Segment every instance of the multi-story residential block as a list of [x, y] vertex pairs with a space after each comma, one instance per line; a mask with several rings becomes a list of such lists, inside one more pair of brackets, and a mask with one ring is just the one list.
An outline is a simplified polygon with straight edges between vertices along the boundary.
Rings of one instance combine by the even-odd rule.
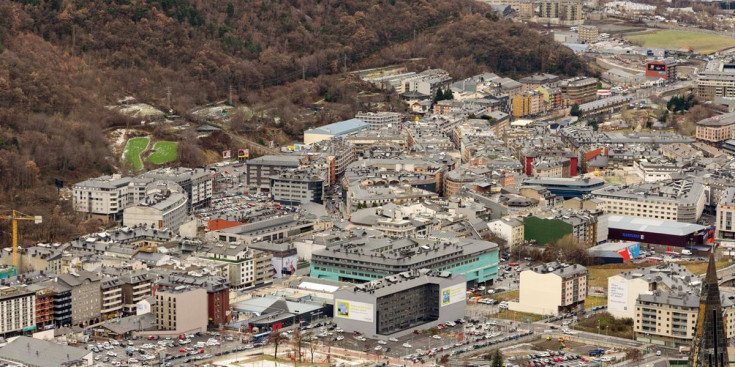
[[587, 284], [588, 272], [585, 267], [577, 264], [571, 265], [556, 262], [552, 262], [521, 271], [519, 287], [520, 291], [519, 302], [509, 302], [509, 309], [513, 311], [525, 312], [544, 315], [556, 315], [571, 311], [583, 309], [587, 293]]
[[[462, 238], [456, 238], [456, 232], [434, 232], [432, 237], [399, 239], [358, 237], [347, 243], [342, 243], [312, 252], [311, 273], [313, 277], [339, 281], [358, 282], [371, 281], [413, 269], [424, 268], [466, 275], [469, 285], [483, 283], [494, 280], [497, 276], [498, 252], [497, 244], [486, 241]], [[442, 233], [447, 237], [435, 237]]]
[[735, 138], [735, 113], [729, 113], [720, 115], [701, 120], [696, 123], [696, 138], [715, 145], [720, 145], [727, 140]]
[[722, 196], [716, 209], [716, 218], [715, 222], [716, 230], [716, 238], [721, 239], [735, 239], [735, 220], [732, 219], [735, 217], [735, 188], [731, 187], [726, 190]]
[[56, 277], [55, 282], [63, 285], [69, 288], [71, 292], [71, 320], [74, 324], [81, 325], [86, 325], [99, 320], [101, 312], [102, 300], [101, 302], [100, 279], [97, 275], [87, 271], [71, 269], [68, 274], [63, 274]]
[[312, 169], [305, 168], [300, 169], [284, 171], [277, 175], [271, 177], [270, 192], [273, 200], [283, 204], [292, 205], [298, 205], [312, 202], [322, 204], [325, 193], [325, 186], [329, 183], [325, 182], [327, 178], [319, 172]]
[[246, 161], [245, 166], [246, 185], [251, 188], [255, 188], [259, 191], [269, 191], [271, 183], [271, 177], [276, 175], [283, 171], [290, 169], [298, 168], [301, 164], [304, 158], [300, 156], [290, 155], [279, 156], [271, 155], [267, 155]]
[[703, 184], [689, 180], [676, 180], [664, 182], [626, 186], [612, 185], [592, 192], [592, 196], [604, 201], [608, 213], [629, 216], [672, 220], [682, 222], [696, 223], [700, 218], [706, 202], [705, 189]]
[[287, 239], [293, 236], [311, 231], [319, 227], [320, 222], [297, 214], [287, 214], [258, 221], [207, 233], [205, 236], [207, 239], [225, 242], [236, 242], [240, 241], [246, 244], [263, 241], [274, 241]]
[[34, 292], [24, 287], [2, 287], [0, 290], [0, 335], [7, 336], [24, 332], [36, 329], [36, 296]]
[[108, 318], [122, 315], [123, 302], [122, 289], [123, 282], [117, 277], [105, 277], [100, 280], [101, 302], [100, 312], [103, 317], [108, 317]]
[[27, 287], [27, 289], [35, 293], [35, 313], [36, 329], [43, 330], [50, 325], [53, 325], [54, 321], [54, 292], [52, 288], [36, 284], [32, 284]]
[[650, 183], [671, 180], [673, 175], [680, 173], [683, 169], [682, 165], [666, 160], [654, 160], [642, 159], [634, 162], [634, 172], [643, 179], [643, 182]]
[[515, 218], [504, 218], [492, 221], [487, 224], [489, 230], [499, 237], [503, 239], [511, 250], [517, 246], [523, 245], [524, 241], [524, 225], [522, 221]]
[[339, 327], [348, 332], [359, 332], [366, 335], [376, 335], [380, 337], [398, 336], [410, 333], [417, 329], [427, 329], [442, 323], [459, 319], [464, 316], [466, 304], [466, 278], [461, 275], [424, 269], [418, 269], [401, 273], [359, 285], [347, 290], [340, 290], [334, 293], [334, 320]]
[[579, 25], [583, 23], [582, 3], [578, 1], [552, 0], [545, 0], [537, 3], [539, 7], [539, 17], [537, 21], [541, 23], [572, 25]]
[[73, 186], [73, 196], [72, 200], [75, 211], [91, 216], [111, 220], [119, 219], [124, 209], [128, 206], [140, 202], [145, 196], [145, 188], [153, 180], [144, 178], [124, 177], [117, 175], [111, 176], [104, 176], [79, 182]]
[[657, 60], [651, 61], [646, 64], [646, 69], [645, 76], [648, 78], [659, 78], [671, 81], [676, 81], [678, 78], [678, 63], [676, 59], [665, 59], [663, 60]]
[[552, 88], [558, 86], [560, 79], [558, 76], [552, 74], [544, 73], [539, 73], [530, 76], [519, 79], [519, 81], [523, 86], [523, 92], [538, 90], [537, 89], [542, 86], [546, 86]]
[[589, 25], [584, 25], [579, 27], [578, 32], [578, 38], [580, 43], [593, 43], [598, 41], [599, 37], [599, 31], [598, 27]]
[[[349, 165], [357, 160], [358, 154], [358, 144], [363, 148], [365, 144], [372, 146], [370, 139], [361, 140], [371, 134], [377, 133], [379, 138], [381, 133], [386, 134], [386, 130], [366, 130], [346, 138], [334, 138], [303, 146], [296, 154], [303, 155], [309, 161], [304, 163], [309, 165], [311, 170], [324, 172], [326, 185], [334, 185], [343, 174]], [[401, 131], [395, 130], [399, 136]], [[322, 162], [326, 169], [321, 168]], [[387, 137], [392, 137], [389, 132]], [[387, 130], [393, 132], [393, 128]]]
[[355, 185], [350, 187], [346, 196], [347, 210], [351, 212], [361, 208], [374, 207], [389, 203], [394, 203], [398, 204], [403, 203], [416, 202], [439, 197], [437, 193], [430, 191], [421, 189], [408, 185], [390, 185], [386, 186], [378, 185], [361, 185]]
[[[620, 112], [623, 108], [628, 106], [633, 99], [633, 97], [628, 95], [619, 95], [590, 101], [579, 105], [580, 117], [587, 118]], [[570, 102], [574, 103], [576, 102], [572, 101]]]
[[136, 305], [145, 298], [152, 295], [154, 277], [151, 273], [144, 271], [132, 271], [125, 274], [120, 275], [119, 278], [122, 283], [121, 286], [122, 293], [123, 313], [126, 315], [136, 315]]
[[544, 102], [544, 95], [535, 90], [516, 95], [512, 98], [512, 113], [514, 118], [530, 116], [544, 112], [546, 109], [546, 105]]
[[45, 282], [37, 283], [36, 286], [48, 288], [52, 290], [53, 304], [53, 322], [56, 327], [71, 326], [72, 322], [72, 299], [71, 288], [61, 282], [53, 281], [47, 281]]
[[164, 181], [172, 181], [180, 186], [187, 195], [187, 204], [189, 212], [190, 210], [210, 205], [209, 204], [213, 195], [214, 185], [213, 173], [207, 169], [201, 168], [186, 168], [181, 167], [177, 168], [163, 168], [156, 170], [150, 171], [142, 175], [142, 177], [151, 178]]
[[184, 286], [202, 288], [206, 290], [206, 314], [209, 327], [218, 327], [227, 324], [230, 319], [229, 294], [230, 287], [227, 278], [219, 276], [197, 276], [182, 274], [170, 274], [156, 283], [157, 288], [157, 292], [164, 291], [175, 290], [182, 285]]
[[713, 60], [708, 63], [705, 69], [698, 72], [696, 78], [696, 87], [695, 91], [698, 98], [704, 101], [712, 101], [717, 97], [735, 97], [735, 64], [718, 60]]
[[127, 227], [140, 226], [151, 228], [161, 229], [166, 228], [173, 231], [178, 231], [179, 227], [187, 220], [187, 196], [178, 185], [172, 182], [168, 185], [160, 181], [158, 185], [154, 184], [149, 187], [146, 197], [136, 205], [125, 208], [123, 214], [123, 225]]
[[657, 266], [638, 268], [615, 275], [608, 278], [608, 313], [617, 318], [627, 318], [636, 319], [636, 304], [640, 295], [649, 294], [654, 291], [667, 292], [674, 292], [680, 289], [692, 289], [700, 280], [684, 266], [674, 263], [664, 263]]
[[155, 305], [152, 310], [156, 317], [156, 325], [159, 331], [169, 331], [172, 335], [176, 334], [198, 332], [203, 332], [207, 330], [208, 320], [207, 290], [203, 288], [180, 285], [173, 288], [164, 290], [156, 291], [155, 298]]
[[581, 104], [594, 101], [596, 97], [597, 87], [597, 79], [589, 77], [574, 77], [576, 78], [565, 79], [560, 82], [560, 87], [563, 98], [569, 101], [569, 104]]
[[391, 128], [401, 128], [402, 114], [395, 112], [358, 112], [355, 117], [355, 118], [363, 121], [369, 124], [371, 130], [381, 129], [386, 127]]
[[230, 287], [237, 289], [251, 287], [262, 284], [272, 279], [271, 264], [271, 258], [264, 252], [249, 248], [247, 245], [236, 243], [219, 243], [212, 246], [204, 253], [200, 256], [216, 261], [228, 264], [228, 279]]

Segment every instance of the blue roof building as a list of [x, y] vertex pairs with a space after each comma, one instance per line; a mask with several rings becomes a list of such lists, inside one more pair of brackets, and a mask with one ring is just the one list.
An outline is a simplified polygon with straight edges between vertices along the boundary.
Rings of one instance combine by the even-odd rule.
[[310, 144], [336, 137], [344, 136], [356, 133], [370, 128], [369, 124], [357, 118], [342, 121], [316, 128], [304, 131], [304, 144]]

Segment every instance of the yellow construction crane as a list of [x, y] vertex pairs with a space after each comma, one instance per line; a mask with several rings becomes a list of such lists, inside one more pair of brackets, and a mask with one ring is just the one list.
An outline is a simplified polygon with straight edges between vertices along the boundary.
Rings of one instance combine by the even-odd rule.
[[42, 216], [31, 216], [27, 215], [15, 210], [11, 210], [10, 215], [0, 215], [0, 220], [10, 220], [12, 223], [12, 239], [13, 261], [13, 265], [18, 273], [19, 271], [17, 243], [18, 235], [17, 224], [19, 220], [28, 221], [34, 221], [35, 224], [39, 224], [42, 223]]

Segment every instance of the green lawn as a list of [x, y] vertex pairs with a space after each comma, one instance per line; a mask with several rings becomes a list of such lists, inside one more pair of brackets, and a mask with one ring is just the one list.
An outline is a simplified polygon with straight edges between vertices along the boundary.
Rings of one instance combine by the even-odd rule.
[[735, 38], [695, 32], [676, 30], [658, 30], [656, 31], [633, 34], [626, 36], [629, 41], [640, 42], [643, 47], [662, 48], [690, 48], [698, 52], [706, 54], [713, 53], [728, 48], [735, 47]]
[[174, 161], [177, 157], [177, 151], [178, 143], [174, 142], [161, 141], [154, 144], [153, 151], [148, 157], [147, 160], [154, 164], [159, 165]]
[[129, 162], [133, 167], [134, 170], [138, 171], [143, 169], [143, 163], [140, 156], [141, 153], [146, 150], [150, 142], [149, 137], [135, 137], [137, 138], [132, 138], [127, 141], [122, 157], [125, 162]]

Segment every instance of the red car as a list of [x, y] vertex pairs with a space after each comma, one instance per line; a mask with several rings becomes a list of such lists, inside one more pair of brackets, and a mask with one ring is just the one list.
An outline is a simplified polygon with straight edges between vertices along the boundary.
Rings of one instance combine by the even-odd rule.
[[188, 352], [187, 351], [185, 348], [181, 348], [180, 347], [179, 352], [184, 353]]
[[155, 338], [155, 337], [151, 335], [151, 336], [148, 337], [147, 340], [154, 340]]
[[201, 354], [205, 353], [204, 349], [200, 349], [198, 352], [200, 354]]

